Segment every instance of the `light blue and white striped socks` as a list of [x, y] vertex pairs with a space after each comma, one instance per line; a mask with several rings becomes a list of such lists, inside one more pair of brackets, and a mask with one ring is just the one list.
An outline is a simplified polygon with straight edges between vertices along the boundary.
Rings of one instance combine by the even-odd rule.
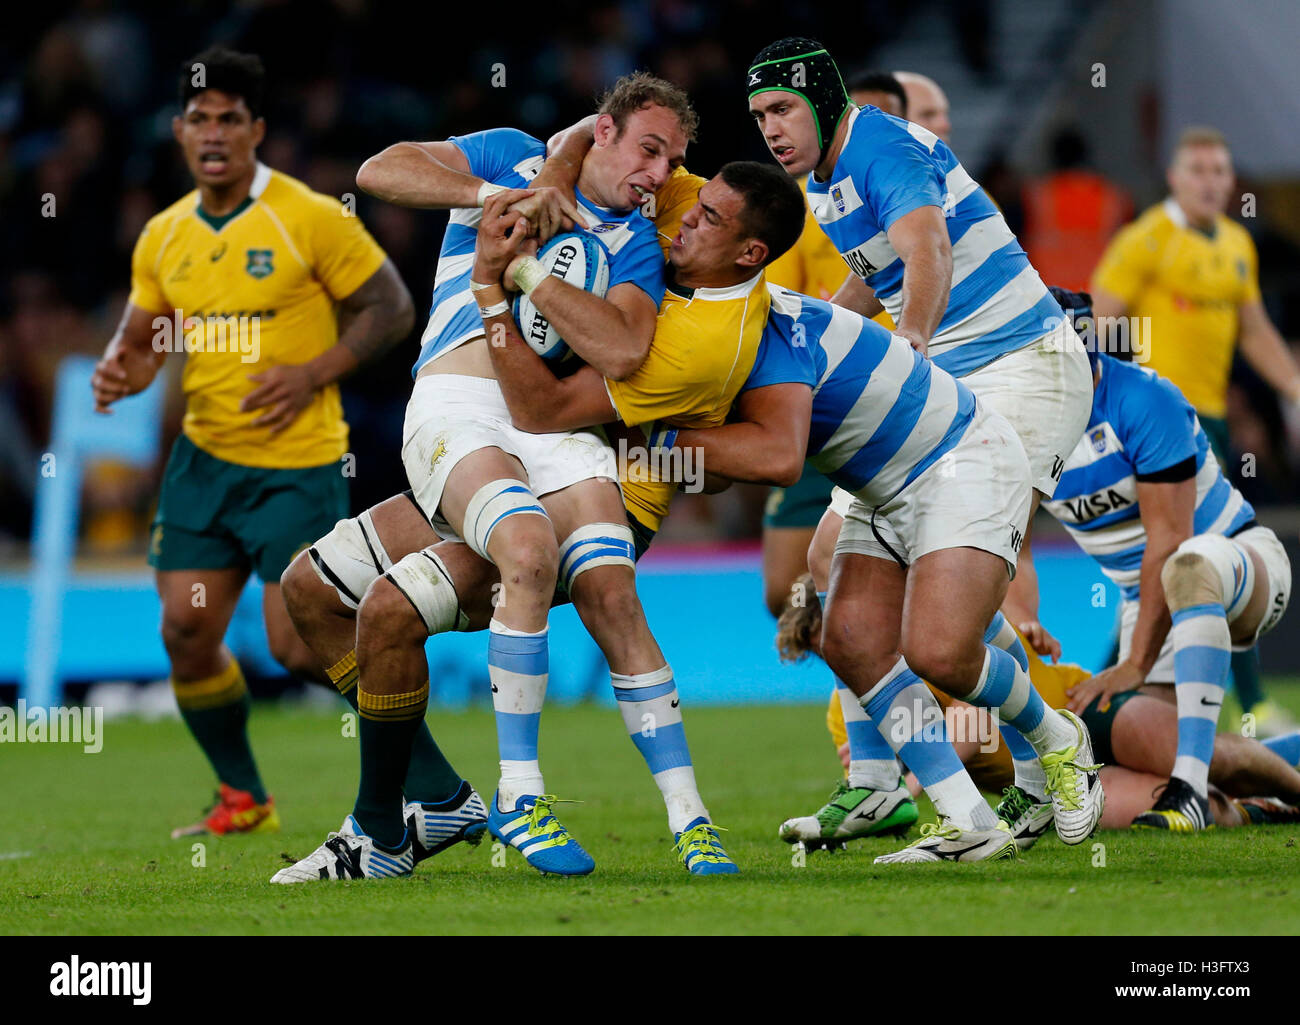
[[903, 762], [915, 774], [940, 816], [959, 828], [985, 830], [995, 828], [998, 819], [970, 778], [951, 744], [942, 710], [928, 688], [900, 657], [895, 665], [862, 699], [861, 703], [882, 736]]
[[[1015, 785], [1040, 802], [1046, 801], [1046, 776], [1036, 752], [1015, 727], [1004, 721], [999, 710], [999, 732], [1012, 757]], [[994, 616], [983, 638], [985, 642], [1010, 654], [1020, 668], [1028, 673], [1028, 656], [1018, 635], [1000, 610]]]
[[1188, 783], [1203, 798], [1207, 796], [1209, 765], [1213, 755], [1214, 740], [1226, 685], [1231, 656], [1231, 638], [1223, 604], [1206, 603], [1173, 611], [1171, 634], [1174, 650], [1175, 693], [1178, 716], [1178, 744], [1172, 775]]
[[671, 830], [674, 834], [683, 832], [693, 821], [709, 817], [698, 791], [683, 724], [679, 697], [671, 668], [667, 665], [656, 671], [634, 675], [611, 673], [611, 682], [628, 732], [649, 767], [665, 801]]
[[844, 719], [850, 755], [848, 782], [849, 787], [889, 791], [897, 788], [901, 773], [893, 748], [887, 743], [850, 688], [836, 677], [835, 686]]
[[544, 785], [538, 759], [538, 749], [540, 718], [548, 682], [548, 629], [532, 634], [514, 630], [494, 619], [490, 623], [488, 645], [488, 665], [498, 736], [501, 774], [498, 790], [500, 808], [504, 811], [513, 810], [520, 796], [543, 794]]

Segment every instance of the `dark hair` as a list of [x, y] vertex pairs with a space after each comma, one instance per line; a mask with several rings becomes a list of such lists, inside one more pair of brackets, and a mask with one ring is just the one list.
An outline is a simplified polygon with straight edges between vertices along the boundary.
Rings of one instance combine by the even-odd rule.
[[780, 168], [768, 164], [751, 161], [733, 161], [720, 168], [719, 176], [726, 185], [743, 195], [745, 203], [741, 218], [743, 231], [760, 239], [768, 246], [769, 252], [765, 265], [780, 257], [796, 243], [804, 227], [806, 208], [803, 194], [793, 178]]
[[896, 77], [890, 72], [866, 71], [858, 71], [849, 78], [847, 85], [849, 92], [864, 91], [882, 92], [896, 97], [901, 105], [902, 116], [906, 118], [908, 108], [906, 91]]
[[210, 89], [242, 97], [254, 120], [261, 117], [265, 72], [261, 59], [255, 54], [240, 53], [221, 46], [212, 46], [186, 61], [180, 71], [178, 95], [182, 111], [191, 99]]
[[618, 79], [601, 99], [598, 113], [611, 115], [617, 128], [617, 134], [621, 138], [628, 115], [653, 104], [665, 107], [676, 115], [688, 142], [695, 141], [698, 131], [699, 119], [685, 91], [673, 84], [644, 71], [636, 71]]

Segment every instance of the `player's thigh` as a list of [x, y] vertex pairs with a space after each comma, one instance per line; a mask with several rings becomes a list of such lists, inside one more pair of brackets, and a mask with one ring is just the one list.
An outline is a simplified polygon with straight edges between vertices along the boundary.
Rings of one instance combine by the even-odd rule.
[[1006, 559], [978, 548], [961, 547], [936, 550], [916, 560], [909, 569], [903, 612], [901, 647], [916, 671], [928, 679], [926, 669], [938, 679], [977, 671], [984, 658], [983, 634], [1005, 597], [1009, 581]]
[[[817, 590], [825, 592], [829, 587], [831, 562], [848, 513], [853, 506], [854, 498], [850, 493], [840, 488], [835, 488], [832, 493], [830, 504], [821, 516], [807, 552], [807, 564]], [[873, 550], [865, 553], [882, 555], [887, 553]]]
[[[459, 460], [447, 475], [436, 511], [462, 539], [466, 537], [465, 531], [483, 528], [480, 533], [490, 531], [490, 524], [466, 525], [465, 519], [468, 506], [479, 497], [482, 489], [493, 482], [501, 480], [512, 480], [527, 488], [529, 479], [522, 463], [512, 454], [496, 447], [485, 447], [470, 453]], [[427, 507], [422, 500], [422, 507], [431, 512]]]
[[1115, 763], [1137, 771], [1166, 776], [1172, 771], [1178, 744], [1178, 715], [1176, 705], [1145, 694], [1135, 694], [1124, 699], [1111, 721], [1110, 736], [1110, 747]]
[[221, 644], [249, 575], [249, 568], [158, 570], [155, 574], [155, 584], [162, 607], [162, 630], [165, 643], [170, 651], [175, 645], [213, 647]]
[[1250, 644], [1277, 625], [1289, 603], [1292, 580], [1291, 566], [1285, 549], [1274, 533], [1266, 528], [1257, 527], [1244, 532], [1233, 540], [1250, 558], [1254, 574], [1252, 593], [1240, 615], [1230, 618], [1231, 641], [1236, 645]]

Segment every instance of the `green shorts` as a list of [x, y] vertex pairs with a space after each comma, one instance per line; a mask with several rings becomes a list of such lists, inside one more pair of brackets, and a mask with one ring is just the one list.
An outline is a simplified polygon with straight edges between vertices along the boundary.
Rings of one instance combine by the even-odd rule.
[[1226, 419], [1211, 417], [1201, 413], [1197, 413], [1198, 419], [1214, 454], [1222, 467], [1226, 469], [1229, 465], [1230, 455], [1229, 433]]
[[1140, 691], [1134, 690], [1121, 693], [1113, 696], [1106, 711], [1102, 712], [1098, 707], [1100, 696], [1092, 701], [1084, 711], [1081, 718], [1089, 730], [1095, 760], [1100, 763], [1115, 764], [1115, 758], [1111, 742], [1114, 720], [1120, 708], [1130, 699], [1139, 695]]
[[634, 543], [634, 557], [638, 562], [648, 549], [658, 531], [653, 530], [642, 523], [629, 512], [626, 513], [628, 525], [632, 532]]
[[176, 440], [166, 466], [156, 515], [152, 524], [148, 564], [161, 571], [205, 569], [252, 568], [263, 582], [276, 582], [297, 553], [327, 533], [349, 510], [347, 483], [338, 463], [295, 469], [272, 469], [242, 466], [221, 460], [203, 451], [183, 435]]
[[763, 521], [764, 528], [815, 528], [829, 505], [834, 483], [806, 462], [802, 474], [795, 484], [787, 488], [772, 488], [767, 501]]

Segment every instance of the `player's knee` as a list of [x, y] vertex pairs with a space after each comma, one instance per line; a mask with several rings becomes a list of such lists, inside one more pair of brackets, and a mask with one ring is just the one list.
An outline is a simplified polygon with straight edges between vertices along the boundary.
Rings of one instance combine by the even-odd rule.
[[272, 657], [290, 674], [300, 676], [319, 676], [322, 668], [319, 660], [305, 643], [289, 625], [285, 624], [284, 628], [268, 631], [268, 644]]
[[428, 634], [420, 615], [401, 589], [384, 576], [373, 582], [366, 591], [358, 608], [357, 621], [358, 649], [363, 645], [373, 648], [397, 647], [407, 644], [423, 644]]
[[1218, 575], [1207, 557], [1196, 551], [1184, 551], [1180, 549], [1167, 559], [1161, 571], [1161, 579], [1168, 607], [1173, 611], [1205, 603], [1223, 603], [1225, 597], [1219, 593]]
[[963, 639], [948, 637], [924, 637], [914, 633], [903, 637], [902, 651], [909, 667], [921, 678], [946, 691], [953, 692], [969, 692], [977, 681], [984, 657], [983, 643], [972, 645]]
[[179, 608], [168, 608], [164, 610], [161, 627], [161, 631], [164, 647], [172, 659], [193, 657], [220, 646], [224, 632], [220, 624], [213, 622], [206, 609], [183, 606]]
[[552, 592], [557, 577], [559, 560], [557, 548], [548, 520], [538, 520], [544, 530], [525, 529], [516, 531], [501, 547], [495, 559], [503, 583], [507, 589], [521, 589]]
[[297, 624], [309, 618], [326, 601], [333, 599], [337, 603], [332, 590], [323, 584], [311, 564], [308, 552], [304, 550], [297, 555], [281, 575], [280, 588], [284, 603], [291, 619]]
[[635, 588], [634, 577], [628, 572], [604, 567], [584, 575], [572, 593], [574, 603], [584, 621], [607, 623], [630, 623], [642, 617], [643, 613]]

